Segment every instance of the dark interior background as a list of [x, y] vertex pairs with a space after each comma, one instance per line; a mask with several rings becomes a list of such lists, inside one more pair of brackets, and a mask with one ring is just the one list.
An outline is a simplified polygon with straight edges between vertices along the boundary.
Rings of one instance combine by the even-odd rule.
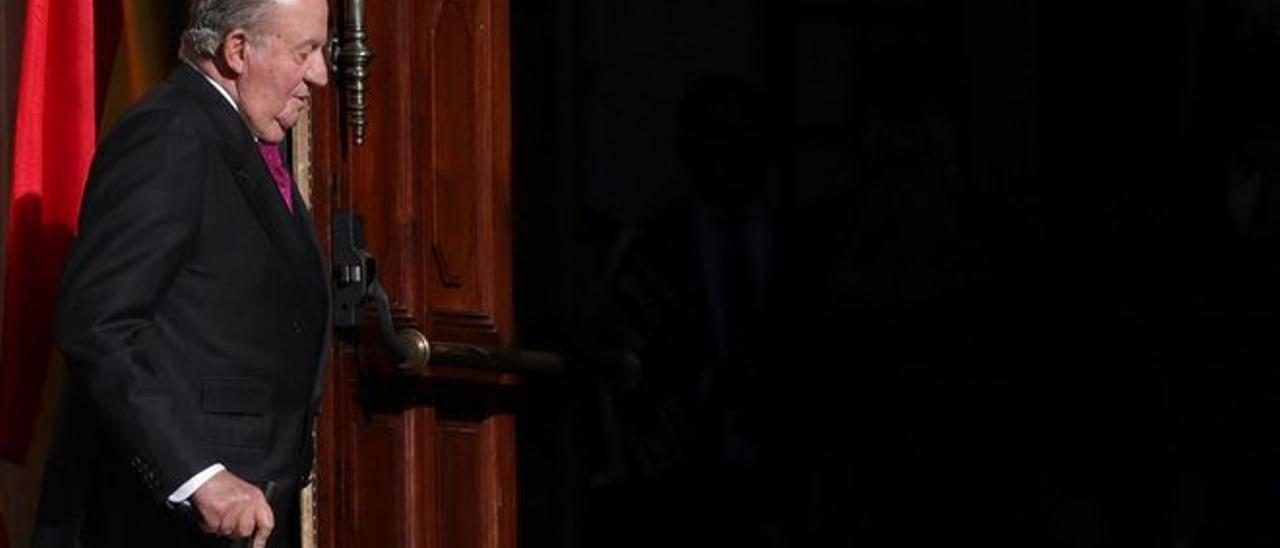
[[[918, 546], [939, 542], [973, 542], [987, 546], [1262, 546], [1276, 541], [1280, 492], [1276, 441], [1278, 161], [1280, 157], [1280, 8], [1265, 0], [1100, 2], [882, 0], [764, 1], [536, 0], [512, 3], [517, 214], [517, 309], [522, 345], [564, 350], [575, 366], [532, 398], [535, 415], [525, 425], [523, 533], [529, 546]], [[641, 439], [652, 433], [642, 418], [663, 406], [663, 375], [687, 366], [702, 344], [671, 335], [683, 327], [679, 305], [640, 327], [619, 300], [632, 251], [648, 257], [658, 277], [686, 242], [666, 222], [691, 196], [677, 113], [687, 86], [709, 74], [732, 75], [761, 91], [762, 148], [741, 163], [767, 172], [774, 238], [770, 320], [748, 399], [759, 420], [765, 465], [739, 481], [703, 482], [724, 469], [669, 473], [640, 466], [627, 451], [610, 456], [605, 438]], [[710, 490], [752, 505], [691, 504]], [[618, 348], [635, 350], [640, 366], [616, 358]], [[626, 323], [632, 342], [605, 326]], [[676, 532], [689, 518], [697, 532]]]

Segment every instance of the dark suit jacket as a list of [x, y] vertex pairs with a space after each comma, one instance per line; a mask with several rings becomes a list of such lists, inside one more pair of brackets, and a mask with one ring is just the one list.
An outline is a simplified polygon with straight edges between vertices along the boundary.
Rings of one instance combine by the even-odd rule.
[[217, 461], [248, 482], [274, 480], [285, 486], [282, 498], [294, 497], [310, 466], [312, 419], [319, 401], [328, 328], [328, 291], [323, 261], [304, 206], [289, 214], [241, 116], [198, 71], [184, 64], [160, 87], [132, 109], [101, 145], [94, 160], [82, 205], [80, 228], [66, 267], [58, 313], [58, 342], [68, 362], [66, 393], [47, 471], [36, 536], [37, 546], [111, 546], [178, 546], [204, 543], [164, 501], [179, 485]]

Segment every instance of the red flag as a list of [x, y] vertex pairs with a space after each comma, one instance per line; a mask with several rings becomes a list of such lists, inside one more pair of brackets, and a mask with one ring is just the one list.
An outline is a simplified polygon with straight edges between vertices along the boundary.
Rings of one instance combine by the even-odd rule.
[[96, 142], [101, 92], [106, 65], [104, 51], [114, 54], [117, 29], [119, 2], [103, 2], [104, 10], [95, 11], [95, 0], [28, 0], [14, 138], [13, 172], [6, 239], [3, 329], [0, 333], [0, 457], [20, 464], [25, 461], [41, 404], [40, 399], [53, 350], [53, 318], [62, 266], [75, 228], [81, 195]]

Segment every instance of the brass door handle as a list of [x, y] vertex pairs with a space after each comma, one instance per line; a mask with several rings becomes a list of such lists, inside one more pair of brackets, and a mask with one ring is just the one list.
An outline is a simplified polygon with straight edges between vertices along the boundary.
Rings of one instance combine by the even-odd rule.
[[379, 280], [376, 258], [364, 249], [363, 224], [357, 214], [336, 212], [331, 221], [333, 280], [332, 316], [334, 328], [357, 329], [368, 322], [366, 303], [372, 301], [375, 306], [380, 341], [389, 351], [390, 370], [407, 374], [425, 373], [428, 366], [507, 373], [532, 374], [558, 374], [564, 370], [564, 359], [555, 353], [506, 348], [477, 346], [458, 342], [442, 341], [433, 342], [416, 327], [416, 323], [403, 311], [393, 315], [389, 296]]
[[431, 344], [422, 332], [413, 328], [395, 328], [391, 312], [389, 299], [385, 290], [374, 274], [370, 276], [368, 295], [374, 302], [377, 310], [380, 331], [383, 340], [389, 348], [396, 363], [395, 369], [402, 372], [412, 372], [425, 368], [429, 363], [431, 356]]
[[334, 278], [332, 313], [334, 328], [358, 328], [365, 324], [364, 305], [371, 300], [375, 306], [380, 337], [389, 352], [395, 371], [414, 372], [425, 368], [431, 359], [432, 347], [426, 336], [418, 330], [403, 322], [397, 327], [387, 292], [379, 280], [376, 258], [364, 249], [363, 224], [358, 216], [347, 213], [336, 213], [332, 221], [333, 260]]
[[402, 354], [403, 358], [401, 362], [396, 365], [396, 369], [405, 372], [412, 372], [426, 368], [430, 363], [432, 346], [427, 338], [421, 331], [411, 328], [405, 328], [397, 331], [396, 335], [398, 346], [403, 350]]

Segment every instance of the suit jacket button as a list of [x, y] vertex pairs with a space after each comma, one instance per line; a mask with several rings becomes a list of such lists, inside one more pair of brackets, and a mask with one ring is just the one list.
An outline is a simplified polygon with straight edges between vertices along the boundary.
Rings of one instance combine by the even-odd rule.
[[293, 320], [291, 324], [292, 329], [295, 334], [302, 334], [303, 330], [302, 327], [301, 322], [297, 320]]

